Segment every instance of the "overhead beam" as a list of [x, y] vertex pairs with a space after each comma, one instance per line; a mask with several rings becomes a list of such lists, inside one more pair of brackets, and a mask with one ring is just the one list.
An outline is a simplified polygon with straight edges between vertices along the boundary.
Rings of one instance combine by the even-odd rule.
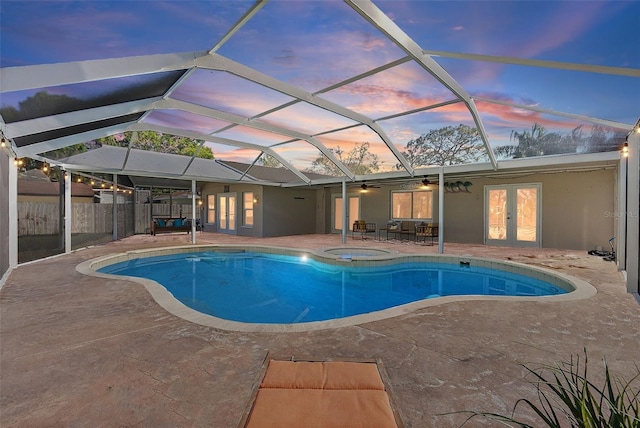
[[137, 131], [149, 130], [164, 133], [181, 136], [189, 138], [208, 141], [231, 146], [253, 149], [261, 152], [263, 151], [277, 159], [284, 166], [306, 183], [310, 183], [310, 179], [301, 172], [280, 155], [268, 147], [236, 140], [218, 137], [193, 131], [183, 130], [155, 125], [141, 123], [137, 123], [128, 127], [128, 130]]
[[353, 175], [347, 167], [320, 141], [315, 137], [286, 128], [251, 119], [234, 114], [174, 99], [164, 99], [157, 102], [154, 106], [155, 109], [177, 109], [204, 116], [272, 133], [279, 134], [296, 139], [305, 141], [315, 147], [323, 154], [327, 157], [347, 176], [352, 179]]
[[579, 120], [585, 121], [623, 130], [628, 131], [633, 127], [633, 124], [628, 124], [607, 120], [595, 118], [587, 116], [561, 112], [555, 110], [544, 108], [515, 103], [483, 97], [474, 97], [472, 99], [480, 101], [501, 105], [532, 111]]
[[0, 91], [5, 92], [44, 88], [52, 86], [56, 86], [129, 76], [187, 69], [193, 66], [194, 61], [199, 57], [208, 55], [206, 51], [189, 52], [106, 59], [50, 64], [10, 67], [2, 68], [0, 75]]
[[434, 60], [428, 56], [425, 56], [421, 47], [403, 31], [388, 17], [370, 1], [366, 0], [345, 0], [352, 8], [384, 34], [411, 57], [428, 72], [433, 76], [457, 96], [464, 101], [478, 129], [493, 168], [497, 169], [498, 165], [483, 124], [481, 120], [478, 112], [468, 92]]
[[249, 10], [247, 10], [231, 28], [218, 42], [217, 44], [210, 49], [209, 54], [212, 54], [216, 52], [235, 34], [267, 3], [267, 0], [257, 0], [252, 6]]
[[479, 54], [455, 53], [443, 51], [429, 50], [422, 50], [425, 55], [458, 59], [481, 61], [485, 62], [502, 63], [512, 65], [518, 65], [567, 70], [576, 71], [635, 77], [640, 77], [640, 70], [632, 68], [605, 66], [542, 60], [528, 59], [499, 56], [483, 55]]
[[14, 147], [14, 151], [18, 157], [32, 157], [39, 154], [90, 141], [126, 131], [128, 126], [134, 124], [130, 122], [85, 132], [29, 145], [21, 147]]
[[162, 99], [161, 96], [147, 99], [82, 110], [11, 123], [6, 125], [6, 135], [10, 138], [15, 138], [83, 124], [145, 111], [151, 109], [153, 103]]

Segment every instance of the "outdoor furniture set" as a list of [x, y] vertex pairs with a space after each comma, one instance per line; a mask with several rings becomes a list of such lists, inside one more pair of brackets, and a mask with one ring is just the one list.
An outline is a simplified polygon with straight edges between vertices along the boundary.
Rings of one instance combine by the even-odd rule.
[[353, 223], [352, 230], [352, 239], [359, 235], [361, 239], [368, 239], [367, 235], [372, 233], [375, 237], [377, 232], [377, 239], [382, 240], [384, 235], [384, 240], [398, 240], [401, 242], [407, 242], [414, 241], [416, 244], [421, 242], [427, 245], [427, 240], [431, 240], [429, 245], [434, 245], [434, 240], [439, 237], [439, 230], [438, 225], [423, 222], [403, 221], [389, 221], [383, 228], [377, 229], [376, 223], [368, 223], [364, 220], [358, 220]]

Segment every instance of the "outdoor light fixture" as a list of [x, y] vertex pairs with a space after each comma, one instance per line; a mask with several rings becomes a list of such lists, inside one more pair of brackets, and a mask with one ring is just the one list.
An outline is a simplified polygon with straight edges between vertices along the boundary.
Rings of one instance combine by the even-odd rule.
[[47, 173], [49, 169], [47, 165], [48, 164], [43, 164], [42, 169], [43, 172]]
[[621, 151], [622, 156], [625, 157], [625, 158], [629, 156], [629, 151], [628, 144], [629, 143], [625, 142]]
[[422, 181], [422, 184], [424, 187], [428, 187], [430, 183], [430, 181], [425, 177]]
[[257, 196], [253, 198], [253, 203], [256, 204], [258, 203], [258, 199]]

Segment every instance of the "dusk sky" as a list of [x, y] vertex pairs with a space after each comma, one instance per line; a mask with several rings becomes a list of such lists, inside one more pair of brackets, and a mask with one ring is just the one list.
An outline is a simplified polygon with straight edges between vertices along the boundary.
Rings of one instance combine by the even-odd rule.
[[[377, 1], [373, 2], [424, 50], [486, 55], [640, 69], [640, 1]], [[211, 49], [253, 3], [244, 1], [20, 1], [2, 0], [0, 20], [0, 65], [7, 67]], [[216, 53], [272, 77], [312, 93], [407, 56], [399, 48], [342, 1], [270, 1]], [[476, 61], [433, 56], [435, 60], [474, 97], [482, 97], [633, 125], [640, 115], [640, 76], [622, 76]], [[411, 139], [438, 127], [461, 124], [475, 125], [463, 102], [392, 119], [385, 117], [455, 99], [454, 95], [415, 62], [410, 61], [332, 90], [317, 95], [377, 121], [399, 150]], [[291, 97], [229, 74], [198, 69], [170, 97], [248, 117], [291, 101]], [[567, 132], [584, 122], [477, 100], [477, 106], [493, 145], [509, 144], [510, 131], [528, 129], [536, 122], [552, 130]], [[262, 117], [264, 122], [312, 135], [354, 124], [351, 120], [302, 102]], [[224, 122], [174, 110], [153, 112], [146, 120], [150, 123], [187, 128], [210, 134], [230, 124]], [[357, 141], [369, 141], [386, 166], [396, 163], [392, 155], [370, 128], [358, 127], [319, 137], [327, 147], [347, 147]], [[292, 139], [282, 135], [270, 135], [250, 128], [236, 127], [215, 135], [268, 146]], [[306, 150], [300, 142], [279, 146], [277, 151], [297, 165], [304, 165], [318, 155], [317, 149]], [[97, 83], [47, 89], [51, 92], [83, 97], [104, 91], [107, 86]], [[234, 160], [250, 160], [260, 152], [212, 145], [218, 154], [225, 153]], [[0, 106], [15, 106], [34, 92], [0, 93]]]

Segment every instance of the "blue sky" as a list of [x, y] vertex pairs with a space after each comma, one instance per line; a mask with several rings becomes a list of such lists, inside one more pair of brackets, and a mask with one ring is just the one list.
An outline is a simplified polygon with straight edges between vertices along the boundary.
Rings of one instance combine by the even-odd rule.
[[[374, 3], [424, 50], [492, 55], [640, 69], [640, 1], [608, 1], [382, 1]], [[2, 0], [0, 20], [0, 65], [4, 67], [211, 49], [253, 2], [244, 1], [24, 1]], [[312, 92], [403, 57], [404, 53], [342, 1], [275, 1], [270, 2], [217, 52], [268, 75]], [[470, 94], [632, 124], [640, 117], [640, 77], [626, 77], [434, 57]], [[320, 96], [375, 119], [453, 98], [451, 94], [415, 63], [407, 63]], [[253, 84], [212, 73], [196, 73], [174, 97], [222, 109], [221, 100], [228, 100], [227, 110], [236, 114], [255, 114], [258, 106], [271, 107], [289, 98], [266, 90], [252, 91]], [[580, 123], [496, 105], [478, 105], [488, 131], [498, 143], [504, 143], [511, 129], [522, 130], [539, 121], [550, 128], [568, 129]], [[473, 123], [462, 103], [427, 113], [380, 123], [383, 128], [400, 147], [409, 139], [443, 124]], [[319, 121], [341, 120], [320, 115], [314, 124], [311, 110], [303, 106], [264, 117], [268, 123], [296, 127], [299, 131], [323, 129]], [[23, 94], [1, 94], [0, 105], [15, 105]], [[201, 85], [209, 78], [222, 83], [218, 85]], [[354, 138], [364, 138], [362, 133], [354, 132]]]

